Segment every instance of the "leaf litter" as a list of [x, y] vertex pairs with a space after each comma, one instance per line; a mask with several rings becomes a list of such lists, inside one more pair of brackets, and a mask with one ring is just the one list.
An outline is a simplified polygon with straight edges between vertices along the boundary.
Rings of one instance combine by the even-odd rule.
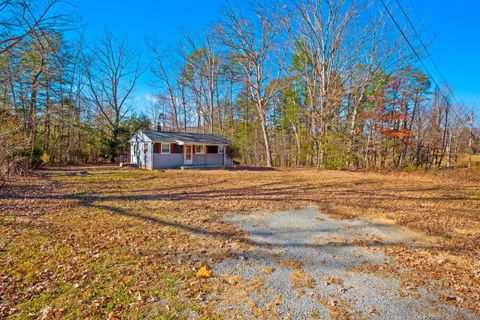
[[[40, 317], [45, 313], [50, 318], [106, 318], [110, 315], [117, 318], [160, 317], [189, 318], [221, 318], [241, 311], [232, 308], [220, 313], [217, 307], [235, 299], [229, 295], [232, 285], [215, 272], [210, 278], [197, 278], [195, 272], [203, 266], [211, 266], [230, 257], [244, 257], [238, 263], [248, 263], [255, 251], [249, 238], [241, 229], [222, 220], [224, 213], [247, 213], [260, 209], [267, 216], [278, 210], [314, 205], [322, 212], [338, 219], [368, 217], [387, 219], [438, 240], [433, 247], [386, 246], [383, 239], [378, 239], [380, 249], [392, 261], [375, 269], [388, 274], [402, 273], [407, 275], [401, 285], [405, 291], [420, 285], [434, 291], [443, 290], [439, 298], [450, 305], [463, 307], [479, 315], [480, 297], [480, 222], [478, 202], [480, 188], [476, 182], [426, 174], [341, 172], [300, 169], [265, 171], [148, 171], [101, 166], [82, 167], [88, 174], [68, 174], [76, 167], [38, 172], [37, 176], [16, 178], [6, 184], [0, 194], [0, 318], [17, 318]], [[270, 263], [262, 267], [274, 269], [261, 277], [285, 271], [285, 281], [289, 283], [288, 268], [295, 262], [284, 262], [273, 268]], [[251, 303], [257, 315], [267, 317], [273, 310], [262, 310], [262, 305]], [[239, 279], [234, 287], [240, 288], [251, 279]], [[274, 250], [275, 263], [283, 259], [279, 250]], [[281, 305], [290, 298], [282, 294]], [[328, 265], [329, 257], [319, 263]], [[340, 300], [336, 310], [344, 308]], [[309, 297], [308, 287], [304, 296]], [[323, 284], [320, 278], [315, 284]]]

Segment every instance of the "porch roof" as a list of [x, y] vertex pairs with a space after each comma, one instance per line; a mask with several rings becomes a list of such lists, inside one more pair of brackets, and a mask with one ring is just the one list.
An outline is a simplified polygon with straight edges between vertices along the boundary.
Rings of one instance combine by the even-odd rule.
[[228, 140], [220, 136], [211, 134], [185, 133], [183, 132], [169, 132], [147, 131], [141, 131], [153, 142], [166, 142], [184, 144], [201, 144], [224, 145], [228, 145]]

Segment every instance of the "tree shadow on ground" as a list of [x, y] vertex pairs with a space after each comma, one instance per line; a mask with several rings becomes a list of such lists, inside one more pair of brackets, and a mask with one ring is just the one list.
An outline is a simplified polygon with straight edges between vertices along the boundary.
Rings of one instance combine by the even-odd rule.
[[[351, 241], [326, 242], [322, 243], [296, 242], [287, 242], [287, 243], [271, 241], [256, 241], [248, 236], [259, 235], [253, 233], [249, 235], [245, 235], [239, 236], [239, 234], [234, 232], [211, 230], [207, 228], [189, 225], [175, 221], [168, 220], [157, 217], [134, 212], [121, 208], [113, 206], [88, 203], [81, 204], [92, 208], [104, 210], [112, 214], [135, 219], [154, 224], [163, 227], [169, 227], [173, 228], [196, 235], [203, 236], [220, 238], [224, 240], [234, 240], [258, 248], [264, 248], [271, 249], [280, 248], [284, 249], [289, 248], [305, 248], [323, 250], [330, 248], [347, 247], [357, 247], [362, 246], [367, 247], [406, 246], [406, 243], [395, 241], [380, 241], [371, 239], [364, 239], [362, 244]], [[416, 244], [412, 245], [419, 248], [429, 248], [433, 247], [432, 245]], [[318, 230], [318, 232], [324, 232], [337, 231], [339, 230]], [[297, 232], [302, 232], [306, 230], [312, 230], [298, 228]], [[376, 224], [372, 222], [372, 227]], [[312, 231], [317, 232], [317, 229]]]
[[277, 171], [279, 170], [273, 167], [269, 167], [253, 166], [234, 166], [236, 167], [227, 168], [224, 170], [231, 171], [249, 171], [256, 172], [273, 171]]
[[[410, 187], [402, 186], [391, 190], [383, 188], [372, 190], [371, 185], [379, 182], [371, 179], [363, 179], [346, 182], [333, 182], [317, 184], [301, 184], [301, 181], [291, 180], [286, 183], [275, 181], [258, 184], [248, 185], [235, 188], [228, 187], [228, 179], [223, 179], [211, 185], [194, 185], [190, 184], [158, 188], [145, 188], [131, 192], [114, 194], [108, 190], [102, 194], [80, 192], [67, 194], [51, 192], [51, 188], [44, 189], [36, 185], [35, 192], [18, 188], [14, 188], [8, 192], [0, 194], [0, 199], [33, 200], [69, 200], [81, 206], [106, 210], [111, 213], [153, 223], [157, 225], [176, 228], [193, 234], [218, 237], [228, 239], [236, 235], [230, 232], [211, 230], [207, 227], [198, 227], [130, 211], [122, 207], [121, 202], [156, 201], [197, 201], [217, 205], [219, 201], [253, 201], [269, 203], [300, 203], [319, 206], [322, 212], [342, 216], [333, 206], [340, 204], [366, 210], [373, 209], [393, 213], [397, 210], [419, 210], [418, 201], [447, 201], [468, 200], [476, 202], [480, 199], [471, 199], [466, 196], [449, 195], [447, 187], [440, 189], [436, 187]], [[289, 245], [319, 248], [325, 245], [298, 243]], [[439, 192], [439, 195], [422, 196], [425, 191]], [[258, 246], [263, 246], [266, 244], [253, 243], [244, 239], [245, 243]], [[192, 187], [207, 188], [203, 190], [185, 191]], [[385, 245], [394, 245], [390, 243], [371, 243], [372, 246]], [[472, 214], [475, 209], [469, 208]]]

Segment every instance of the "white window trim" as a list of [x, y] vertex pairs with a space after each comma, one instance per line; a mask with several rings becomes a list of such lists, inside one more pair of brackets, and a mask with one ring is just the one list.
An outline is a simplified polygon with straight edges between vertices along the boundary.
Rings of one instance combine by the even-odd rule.
[[[195, 154], [204, 154], [206, 153], [206, 149], [205, 145], [195, 145]], [[202, 152], [197, 152], [197, 147], [202, 147]]]
[[225, 146], [223, 145], [219, 145], [218, 148], [218, 154], [224, 154], [225, 150]]
[[171, 152], [171, 145], [169, 142], [168, 145], [169, 147], [168, 152], [164, 152], [163, 147], [163, 145], [165, 145], [168, 143], [161, 143], [161, 147], [160, 148], [161, 154], [170, 154]]

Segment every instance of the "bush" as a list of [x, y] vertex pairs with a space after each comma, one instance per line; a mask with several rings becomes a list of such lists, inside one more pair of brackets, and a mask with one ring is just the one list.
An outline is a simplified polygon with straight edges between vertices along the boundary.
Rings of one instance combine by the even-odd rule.
[[235, 158], [237, 158], [239, 155], [240, 154], [239, 149], [237, 145], [236, 145], [231, 144], [227, 146], [226, 151], [227, 156], [232, 159]]
[[324, 167], [328, 169], [340, 169], [345, 168], [347, 163], [354, 163], [358, 160], [348, 152], [348, 143], [347, 138], [344, 134], [336, 132], [329, 132], [324, 138], [323, 144], [324, 156]]
[[42, 164], [45, 165], [50, 163], [50, 157], [47, 153], [43, 153], [41, 157]]
[[37, 168], [41, 167], [44, 163], [42, 159], [44, 152], [41, 148], [35, 147], [32, 152], [31, 155], [30, 163], [32, 168]]

